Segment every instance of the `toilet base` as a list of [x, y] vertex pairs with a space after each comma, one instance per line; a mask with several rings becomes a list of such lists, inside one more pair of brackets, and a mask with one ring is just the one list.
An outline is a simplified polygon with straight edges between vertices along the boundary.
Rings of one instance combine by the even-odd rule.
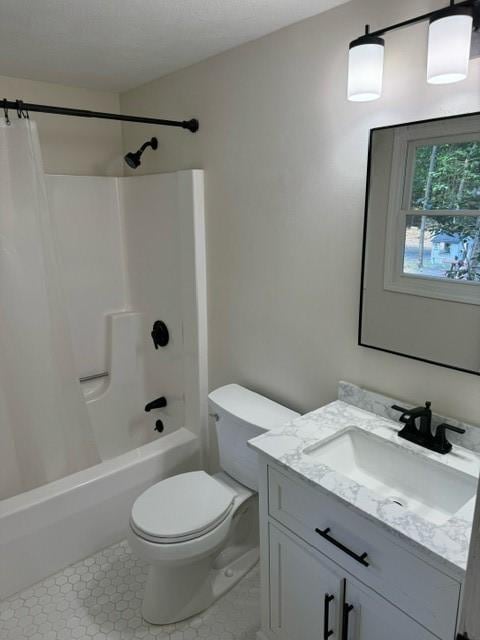
[[210, 557], [204, 558], [194, 563], [181, 566], [170, 567], [150, 565], [142, 608], [142, 615], [147, 622], [157, 625], [171, 624], [193, 616], [208, 608], [219, 598], [232, 588], [255, 566], [259, 558], [259, 547], [254, 547], [243, 553], [226, 565], [217, 567]]

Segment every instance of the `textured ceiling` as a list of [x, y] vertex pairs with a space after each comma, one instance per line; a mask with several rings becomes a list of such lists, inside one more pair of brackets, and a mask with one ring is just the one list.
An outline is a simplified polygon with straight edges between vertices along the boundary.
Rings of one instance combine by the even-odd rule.
[[5, 75], [115, 91], [123, 91], [141, 84], [341, 4], [348, 0], [0, 0], [0, 75]]

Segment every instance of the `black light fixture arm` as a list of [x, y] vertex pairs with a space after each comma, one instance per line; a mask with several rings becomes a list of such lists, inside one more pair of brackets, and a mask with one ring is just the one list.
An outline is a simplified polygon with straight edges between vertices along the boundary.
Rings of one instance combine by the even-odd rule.
[[25, 113], [34, 112], [88, 118], [94, 118], [118, 121], [136, 123], [150, 124], [160, 126], [166, 126], [186, 129], [193, 133], [199, 130], [199, 122], [195, 119], [179, 121], [146, 117], [100, 112], [88, 110], [37, 104], [33, 103], [27, 103], [19, 100], [13, 101], [5, 99], [1, 101], [1, 106], [6, 110], [18, 111], [20, 105]]
[[474, 29], [477, 30], [480, 28], [480, 0], [464, 0], [460, 2], [454, 2], [454, 0], [450, 0], [449, 6], [423, 14], [419, 16], [403, 21], [375, 31], [370, 31], [369, 25], [366, 25], [366, 34], [375, 37], [381, 37], [387, 33], [423, 22], [429, 21], [442, 13], [446, 8], [455, 7], [471, 7], [473, 11], [474, 25]]

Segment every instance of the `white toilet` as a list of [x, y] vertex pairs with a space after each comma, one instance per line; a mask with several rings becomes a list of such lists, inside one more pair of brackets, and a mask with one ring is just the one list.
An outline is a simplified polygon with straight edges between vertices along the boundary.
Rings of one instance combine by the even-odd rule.
[[231, 384], [218, 389], [209, 394], [210, 410], [215, 413], [221, 471], [211, 476], [203, 471], [184, 473], [161, 481], [144, 492], [134, 503], [130, 519], [129, 542], [134, 552], [150, 564], [141, 614], [152, 624], [169, 624], [192, 616], [208, 607], [235, 584], [254, 566], [258, 559], [258, 539], [257, 462], [255, 452], [247, 447], [248, 440], [270, 429], [296, 418], [299, 414], [236, 384]]

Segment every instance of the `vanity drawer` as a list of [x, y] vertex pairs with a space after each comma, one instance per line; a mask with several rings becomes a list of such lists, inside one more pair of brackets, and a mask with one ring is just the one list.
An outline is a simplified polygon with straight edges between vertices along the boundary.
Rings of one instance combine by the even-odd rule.
[[316, 489], [301, 481], [293, 480], [269, 466], [268, 471], [269, 497], [269, 515], [295, 533], [402, 610], [444, 640], [454, 640], [460, 593], [460, 583], [417, 557], [396, 543], [395, 539], [377, 525], [320, 489]]

